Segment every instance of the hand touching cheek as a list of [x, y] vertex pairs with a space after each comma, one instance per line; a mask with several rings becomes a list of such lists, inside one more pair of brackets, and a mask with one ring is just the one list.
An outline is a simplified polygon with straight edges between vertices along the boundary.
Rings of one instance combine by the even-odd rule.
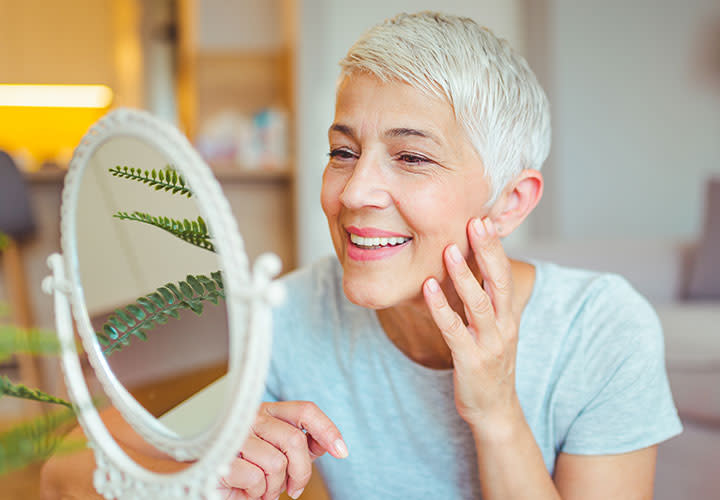
[[456, 291], [463, 303], [467, 323], [451, 308], [445, 295], [434, 277], [425, 281], [423, 291], [426, 303], [452, 354], [454, 367], [455, 400], [457, 409], [462, 418], [475, 430], [480, 431], [506, 419], [520, 408], [515, 388], [515, 371], [518, 329], [513, 313], [513, 285], [510, 262], [505, 253], [492, 221], [486, 218], [471, 220], [468, 226], [468, 236], [474, 259], [482, 277], [482, 285], [473, 273], [456, 245], [452, 244], [445, 248], [443, 260]]

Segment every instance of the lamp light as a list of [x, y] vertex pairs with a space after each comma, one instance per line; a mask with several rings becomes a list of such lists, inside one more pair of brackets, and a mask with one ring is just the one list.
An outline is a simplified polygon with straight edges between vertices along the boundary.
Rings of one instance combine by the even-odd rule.
[[104, 85], [34, 85], [0, 84], [0, 106], [40, 107], [87, 108], [107, 108], [111, 103], [113, 96], [112, 90]]

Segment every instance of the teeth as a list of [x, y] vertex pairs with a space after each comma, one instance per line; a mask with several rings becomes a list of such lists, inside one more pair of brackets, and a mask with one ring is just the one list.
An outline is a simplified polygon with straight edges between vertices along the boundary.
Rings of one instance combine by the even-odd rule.
[[410, 240], [410, 238], [399, 237], [381, 238], [367, 238], [356, 235], [351, 233], [350, 236], [351, 241], [358, 246], [369, 247], [393, 246], [404, 243]]

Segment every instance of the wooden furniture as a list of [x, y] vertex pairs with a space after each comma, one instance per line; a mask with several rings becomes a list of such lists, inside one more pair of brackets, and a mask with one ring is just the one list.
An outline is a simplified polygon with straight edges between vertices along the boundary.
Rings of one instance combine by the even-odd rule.
[[[295, 0], [270, 0], [259, 2], [227, 2], [219, 0], [180, 0], [178, 4], [178, 110], [181, 130], [194, 142], [203, 123], [219, 112], [230, 111], [251, 114], [267, 108], [283, 109], [288, 113], [290, 131], [294, 124], [293, 76]], [[261, 168], [250, 170], [239, 164], [211, 162], [211, 166], [219, 179], [238, 219], [240, 231], [248, 245], [248, 254], [252, 260], [260, 252], [269, 250], [279, 254], [283, 263], [283, 273], [296, 266], [295, 221], [294, 166], [291, 161], [286, 165], [270, 169]], [[289, 158], [293, 157], [292, 132], [289, 138]]]

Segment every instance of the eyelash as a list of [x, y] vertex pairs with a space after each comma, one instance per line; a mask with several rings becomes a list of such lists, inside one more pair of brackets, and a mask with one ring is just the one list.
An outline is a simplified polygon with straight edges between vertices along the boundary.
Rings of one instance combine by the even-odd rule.
[[351, 151], [344, 148], [340, 148], [332, 150], [327, 155], [332, 159], [347, 160], [355, 157], [355, 153]]
[[[397, 159], [407, 164], [416, 165], [429, 162], [431, 161], [422, 156], [408, 153], [403, 153], [397, 156]], [[348, 160], [356, 157], [355, 153], [343, 148], [340, 148], [329, 151], [328, 155], [331, 159]]]
[[398, 155], [398, 159], [408, 164], [414, 165], [423, 163], [427, 163], [430, 161], [426, 158], [418, 155], [407, 153], [402, 154]]

